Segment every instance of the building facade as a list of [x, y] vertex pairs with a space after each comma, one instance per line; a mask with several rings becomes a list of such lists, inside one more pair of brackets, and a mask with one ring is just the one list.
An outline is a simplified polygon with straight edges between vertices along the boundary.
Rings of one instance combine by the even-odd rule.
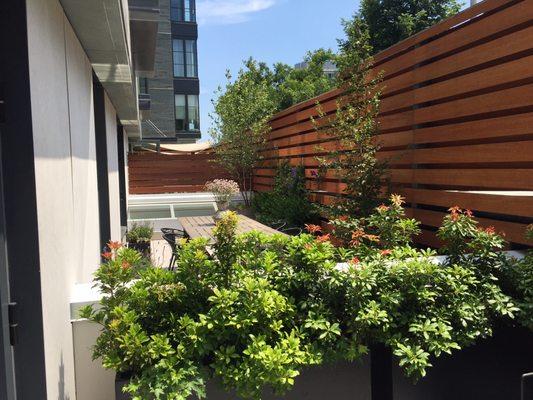
[[200, 91], [198, 73], [198, 62], [197, 49], [198, 29], [196, 19], [196, 7], [195, 0], [160, 0], [160, 11], [159, 28], [157, 40], [155, 72], [152, 76], [140, 80], [139, 89], [141, 100], [146, 99], [146, 104], [143, 108], [142, 135], [143, 140], [148, 140], [168, 142], [193, 143], [201, 137], [200, 128], [199, 97]]
[[[330, 79], [335, 79], [337, 76], [339, 71], [338, 68], [334, 62], [330, 61], [326, 61], [324, 64], [323, 69], [324, 75], [328, 77]], [[298, 70], [302, 70], [307, 68], [309, 67], [309, 63], [305, 61], [295, 64], [294, 68]]]
[[76, 317], [72, 316], [70, 306], [77, 284], [89, 283], [100, 262], [102, 249], [109, 240], [120, 241], [126, 226], [127, 177], [126, 152], [129, 140], [138, 140], [140, 130], [136, 77], [152, 73], [154, 65], [158, 15], [157, 0], [1, 0], [0, 5], [0, 167], [0, 399], [15, 400], [75, 399], [107, 400], [114, 391], [113, 374], [108, 374], [89, 390], [90, 396], [84, 395], [85, 372], [75, 368], [78, 358], [74, 345], [79, 339]]

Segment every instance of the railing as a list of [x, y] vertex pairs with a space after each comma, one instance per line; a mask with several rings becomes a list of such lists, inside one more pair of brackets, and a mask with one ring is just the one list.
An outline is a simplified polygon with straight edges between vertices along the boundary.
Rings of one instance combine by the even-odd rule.
[[[381, 156], [392, 160], [390, 171], [392, 190], [405, 196], [409, 206], [408, 213], [422, 222], [423, 232], [418, 239], [421, 244], [436, 246], [440, 244], [433, 234], [449, 206], [456, 205], [474, 210], [483, 226], [492, 225], [505, 232], [509, 241], [518, 244], [527, 244], [523, 236], [526, 224], [533, 221], [533, 2], [529, 0], [486, 0], [437, 25], [414, 36], [378, 54], [374, 61], [375, 71], [383, 71], [384, 89], [379, 116]], [[305, 165], [310, 190], [320, 189], [313, 199], [328, 204], [343, 192], [343, 184], [337, 180], [325, 178], [319, 185], [310, 173], [317, 168], [318, 144], [323, 149], [338, 147], [325, 133], [316, 132], [310, 119], [317, 116], [316, 102], [320, 101], [324, 111], [334, 114], [339, 91], [332, 91], [278, 113], [271, 121], [272, 128], [263, 164], [256, 172], [254, 186], [256, 190], [267, 190], [272, 187], [275, 168], [283, 159], [294, 165]]]

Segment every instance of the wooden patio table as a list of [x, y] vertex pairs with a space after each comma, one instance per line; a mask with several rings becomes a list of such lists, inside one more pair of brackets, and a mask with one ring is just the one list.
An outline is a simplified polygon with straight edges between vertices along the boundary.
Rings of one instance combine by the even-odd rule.
[[[193, 216], [191, 217], [182, 217], [178, 218], [179, 223], [181, 224], [187, 236], [192, 239], [199, 238], [208, 238], [210, 243], [214, 243], [213, 230], [215, 223], [212, 217], [208, 216]], [[238, 214], [237, 234], [241, 234], [252, 231], [257, 231], [269, 234], [280, 234], [285, 235], [285, 234], [258, 222], [248, 217]]]

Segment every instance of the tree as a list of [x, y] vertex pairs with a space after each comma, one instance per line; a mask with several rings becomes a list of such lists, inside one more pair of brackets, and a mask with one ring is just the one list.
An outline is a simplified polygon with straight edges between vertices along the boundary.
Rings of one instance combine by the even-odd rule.
[[210, 133], [216, 145], [215, 149], [217, 160], [239, 183], [246, 206], [251, 205], [248, 193], [252, 187], [253, 170], [261, 159], [261, 151], [265, 143], [266, 136], [270, 129], [269, 120], [274, 113], [302, 101], [306, 100], [329, 90], [335, 86], [336, 82], [325, 75], [323, 69], [325, 62], [335, 60], [335, 54], [329, 50], [320, 49], [308, 53], [304, 60], [308, 63], [307, 68], [299, 70], [282, 63], [275, 64], [272, 70], [266, 63], [248, 59], [233, 81], [230, 71], [226, 72], [227, 82], [224, 88], [219, 88], [218, 96], [213, 102], [215, 113], [211, 116], [214, 123]]
[[250, 205], [249, 192], [252, 188], [252, 182], [253, 170], [261, 159], [261, 152], [270, 128], [268, 122], [276, 109], [276, 105], [272, 95], [272, 90], [264, 77], [266, 73], [262, 65], [251, 59], [245, 63], [245, 68], [239, 71], [237, 77], [233, 82], [230, 72], [226, 73], [227, 81], [224, 91], [219, 87], [219, 97], [213, 102], [216, 115], [212, 115], [214, 126], [210, 131], [216, 145], [215, 150], [217, 161], [238, 181], [246, 206]]
[[359, 13], [355, 18], [360, 19], [363, 23], [367, 25], [369, 34], [369, 42], [372, 47], [374, 54], [393, 45], [398, 42], [437, 23], [442, 20], [452, 16], [460, 10], [461, 4], [456, 0], [363, 0], [361, 3]]
[[308, 52], [303, 60], [306, 64], [306, 68], [297, 69], [282, 63], [275, 63], [272, 74], [272, 85], [277, 96], [278, 105], [278, 109], [282, 110], [296, 104], [309, 99], [335, 88], [336, 80], [329, 77], [324, 73], [324, 67], [327, 62], [331, 62], [335, 63], [337, 56], [333, 51], [320, 48], [312, 52]]
[[378, 160], [377, 155], [381, 145], [375, 140], [378, 132], [377, 121], [380, 93], [378, 89], [379, 77], [371, 77], [371, 47], [369, 43], [369, 33], [365, 24], [360, 19], [356, 18], [351, 21], [343, 21], [346, 39], [339, 41], [340, 54], [337, 58], [337, 64], [339, 68], [338, 85], [344, 92], [337, 101], [336, 113], [328, 116], [318, 104], [319, 119], [314, 121], [316, 129], [329, 135], [339, 146], [338, 150], [329, 152], [319, 159], [321, 169], [329, 171], [346, 184], [342, 198], [329, 208], [330, 218], [341, 216], [349, 216], [359, 218], [369, 216], [381, 201], [381, 194], [387, 162]]

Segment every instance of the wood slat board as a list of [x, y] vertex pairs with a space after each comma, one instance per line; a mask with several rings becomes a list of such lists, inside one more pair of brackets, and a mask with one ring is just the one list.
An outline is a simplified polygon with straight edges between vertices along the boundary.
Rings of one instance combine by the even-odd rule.
[[206, 182], [215, 179], [228, 178], [228, 174], [217, 164], [213, 162], [214, 157], [212, 153], [188, 154], [160, 154], [149, 152], [138, 152], [128, 154], [129, 188], [130, 194], [152, 194], [175, 193], [190, 193], [203, 191]]
[[[424, 231], [416, 240], [425, 245], [436, 246], [440, 245], [434, 234], [448, 207], [455, 205], [472, 209], [482, 225], [491, 225], [504, 232], [511, 244], [528, 245], [523, 235], [526, 226], [533, 221], [533, 0], [485, 0], [455, 16], [376, 55], [374, 59], [374, 72], [383, 74], [383, 91], [379, 118], [380, 135], [377, 139], [382, 147], [379, 157], [390, 160], [391, 189], [407, 197], [410, 215], [422, 221]], [[271, 119], [272, 129], [261, 167], [256, 170], [253, 187], [260, 192], [272, 188], [276, 165], [286, 159], [293, 165], [305, 165], [308, 189], [319, 192], [312, 195], [314, 201], [331, 204], [342, 192], [345, 186], [330, 172], [319, 185], [310, 173], [319, 166], [315, 156], [340, 148], [325, 132], [316, 132], [310, 118], [318, 116], [317, 101], [326, 113], [335, 113], [340, 92], [335, 90], [282, 111]]]

